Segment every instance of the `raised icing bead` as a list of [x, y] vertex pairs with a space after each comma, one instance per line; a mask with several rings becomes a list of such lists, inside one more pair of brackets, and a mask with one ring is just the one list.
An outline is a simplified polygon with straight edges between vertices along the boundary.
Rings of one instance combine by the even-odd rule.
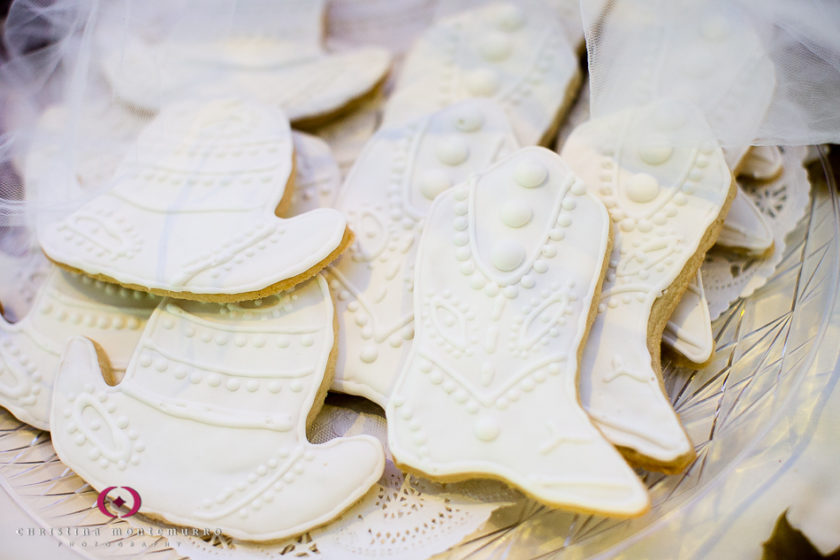
[[520, 243], [510, 240], [504, 239], [497, 242], [492, 250], [491, 259], [494, 266], [501, 271], [511, 271], [517, 268], [525, 260], [525, 249]]
[[498, 7], [495, 17], [495, 21], [498, 27], [506, 31], [513, 31], [522, 27], [525, 22], [525, 16], [521, 8], [511, 3], [505, 3]]
[[440, 169], [430, 169], [423, 172], [418, 180], [418, 184], [421, 194], [427, 199], [432, 200], [438, 195], [450, 187], [453, 184], [446, 172]]
[[657, 179], [651, 175], [644, 173], [636, 173], [628, 180], [628, 195], [631, 200], [638, 203], [646, 203], [651, 201], [656, 198], [659, 193], [660, 188]]
[[514, 179], [518, 185], [527, 188], [534, 188], [543, 184], [548, 176], [548, 169], [541, 163], [533, 159], [525, 159], [516, 165], [514, 172]]
[[470, 72], [465, 76], [464, 80], [466, 87], [470, 94], [477, 96], [489, 97], [494, 95], [498, 90], [500, 86], [500, 78], [497, 72], [490, 69], [477, 69]]
[[530, 222], [533, 215], [533, 211], [527, 204], [520, 200], [512, 199], [503, 204], [500, 211], [501, 218], [504, 224], [513, 228], [518, 228], [523, 226]]
[[469, 149], [466, 143], [463, 139], [456, 136], [450, 136], [439, 143], [436, 149], [436, 157], [443, 163], [452, 166], [458, 165], [464, 162], [469, 157]]
[[484, 116], [480, 110], [473, 106], [465, 106], [459, 111], [454, 120], [454, 127], [463, 132], [474, 132], [480, 130], [484, 123]]
[[490, 32], [481, 41], [479, 47], [479, 51], [484, 58], [490, 61], [498, 61], [503, 60], [509, 56], [512, 51], [512, 42], [510, 38], [504, 34], [499, 32]]
[[476, 419], [474, 426], [474, 433], [477, 438], [482, 441], [489, 442], [495, 440], [498, 436], [500, 432], [500, 427], [498, 421], [493, 417], [486, 415], [482, 415]]
[[378, 356], [378, 352], [375, 346], [370, 346], [363, 348], [360, 354], [360, 358], [363, 362], [367, 363], [371, 363], [375, 361]]
[[650, 165], [659, 165], [666, 162], [671, 156], [673, 152], [673, 148], [668, 139], [661, 135], [657, 135], [645, 139], [641, 142], [638, 150], [639, 156], [644, 162]]

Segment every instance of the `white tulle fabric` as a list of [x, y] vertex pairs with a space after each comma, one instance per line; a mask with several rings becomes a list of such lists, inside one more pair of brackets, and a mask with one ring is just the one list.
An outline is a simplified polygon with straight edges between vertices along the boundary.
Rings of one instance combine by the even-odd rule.
[[[736, 117], [711, 123], [724, 148], [746, 144], [775, 145], [798, 145], [840, 142], [840, 33], [840, 6], [833, 0], [613, 0], [604, 13], [601, 0], [581, 0], [581, 12], [586, 35], [591, 85], [592, 115], [599, 116], [639, 101], [627, 92], [635, 82], [648, 82], [658, 95], [680, 94], [686, 86], [691, 86], [691, 94], [702, 107], [705, 100], [717, 99], [731, 92], [717, 90], [720, 79], [730, 61], [742, 62], [736, 73], [744, 76], [769, 63], [775, 76], [775, 87], [763, 118], [741, 118], [751, 107], [743, 104]], [[701, 59], [709, 53], [709, 46], [690, 45], [690, 36], [695, 28], [712, 40], [722, 32], [730, 32], [739, 39], [716, 45], [716, 63], [703, 68]], [[678, 50], [684, 64], [662, 64], [663, 60], [676, 56]], [[692, 70], [709, 72], [706, 79], [700, 79], [691, 69], [695, 61], [702, 64]], [[652, 48], [649, 58], [641, 55]]]

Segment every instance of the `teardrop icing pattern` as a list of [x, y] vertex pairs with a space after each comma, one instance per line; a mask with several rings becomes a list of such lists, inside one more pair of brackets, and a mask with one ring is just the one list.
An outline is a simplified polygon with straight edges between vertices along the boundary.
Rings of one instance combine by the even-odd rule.
[[[654, 303], [671, 285], [696, 253], [706, 251], [717, 232], [707, 235], [734, 196], [734, 183], [723, 155], [699, 110], [691, 104], [667, 101], [593, 120], [579, 126], [566, 142], [562, 154], [592, 192], [604, 202], [616, 227], [616, 236], [594, 324], [584, 349], [581, 373], [581, 400], [591, 416], [612, 443], [635, 451], [634, 460], [648, 467], [673, 472], [685, 468], [694, 457], [694, 450], [662, 389], [651, 363], [660, 363], [648, 352], [648, 324]], [[677, 302], [668, 300], [669, 307], [659, 313], [668, 313]]]
[[112, 187], [66, 218], [39, 230], [39, 240], [47, 256], [63, 266], [110, 278], [113, 282], [162, 294], [178, 293], [182, 299], [243, 300], [284, 288], [318, 271], [349, 236], [342, 213], [325, 207], [287, 219], [278, 219], [274, 212], [284, 196], [292, 168], [291, 132], [285, 116], [269, 107], [236, 99], [222, 98], [201, 103], [184, 102], [171, 105], [147, 125], [119, 167]]
[[506, 2], [471, 9], [441, 20], [422, 35], [408, 55], [394, 93], [386, 105], [384, 122], [393, 124], [407, 122], [438, 109], [467, 98], [487, 98], [495, 100], [504, 108], [522, 145], [538, 144], [542, 141], [565, 102], [576, 89], [580, 79], [576, 58], [564, 35], [560, 21], [552, 16], [540, 18], [540, 10], [526, 12], [514, 3]]
[[18, 323], [8, 324], [0, 317], [0, 404], [25, 422], [42, 429], [50, 429], [49, 409], [55, 375], [61, 353], [67, 341], [74, 336], [83, 336], [94, 340], [109, 353], [111, 366], [117, 373], [124, 370], [147, 321], [160, 299], [150, 294], [130, 290], [51, 267], [51, 271], [39, 289], [30, 312]]
[[[502, 478], [546, 503], [622, 516], [638, 514], [648, 506], [646, 491], [624, 461], [589, 421], [576, 399], [577, 352], [583, 337], [609, 239], [609, 218], [602, 204], [590, 196], [555, 153], [535, 147], [522, 149], [439, 196], [431, 210], [418, 251], [414, 303], [418, 316], [411, 354], [402, 368], [386, 410], [391, 448], [397, 461], [434, 476], [485, 475]], [[535, 222], [524, 228], [506, 223], [499, 209], [513, 198], [532, 211]], [[493, 250], [483, 253], [481, 247], [497, 247], [506, 239], [521, 247], [520, 269], [512, 275], [508, 260], [495, 260]]]
[[79, 337], [69, 343], [58, 375], [52, 407], [53, 443], [60, 458], [98, 490], [110, 485], [116, 476], [143, 496], [142, 511], [159, 515], [173, 523], [190, 526], [213, 525], [232, 537], [253, 540], [271, 540], [299, 533], [325, 522], [357, 500], [379, 479], [385, 463], [380, 442], [369, 436], [338, 438], [317, 447], [306, 440], [305, 430], [320, 388], [333, 346], [333, 308], [326, 281], [320, 275], [293, 290], [251, 302], [219, 305], [165, 299], [149, 320], [123, 380], [116, 387], [104, 384], [93, 345]]
[[[406, 126], [381, 129], [370, 141], [349, 175], [336, 204], [346, 215], [358, 238], [344, 256], [329, 269], [330, 284], [337, 296], [340, 344], [333, 389], [365, 396], [384, 406], [397, 370], [404, 359], [413, 337], [413, 303], [414, 261], [425, 215], [437, 196], [515, 149], [516, 142], [502, 110], [490, 100], [471, 100], [460, 103]], [[467, 319], [454, 319], [452, 313], [440, 311], [443, 316], [460, 324]], [[455, 225], [466, 235], [466, 222]]]

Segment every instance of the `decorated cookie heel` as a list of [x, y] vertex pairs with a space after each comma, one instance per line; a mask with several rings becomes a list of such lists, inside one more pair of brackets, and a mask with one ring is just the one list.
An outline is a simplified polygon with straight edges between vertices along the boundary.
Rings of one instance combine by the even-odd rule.
[[335, 390], [365, 396], [385, 407], [396, 375], [407, 356], [414, 329], [412, 294], [415, 256], [426, 213], [436, 196], [514, 150], [517, 142], [500, 106], [489, 100], [470, 100], [459, 103], [407, 125], [382, 129], [371, 139], [349, 175], [335, 205], [347, 215], [352, 228], [360, 234], [346, 254], [328, 269], [331, 287], [336, 295], [339, 326], [339, 350], [333, 386]]
[[53, 383], [61, 354], [68, 339], [74, 336], [90, 337], [108, 351], [114, 373], [119, 375], [125, 368], [147, 320], [160, 300], [156, 296], [111, 285], [53, 268], [38, 291], [31, 310], [21, 321], [11, 325], [0, 317], [0, 405], [6, 408], [22, 421], [42, 429], [50, 429], [49, 412]]
[[390, 447], [398, 463], [442, 481], [483, 476], [505, 480], [546, 504], [625, 517], [641, 514], [648, 506], [647, 491], [623, 459], [592, 424], [577, 400], [578, 353], [589, 325], [591, 307], [601, 279], [610, 240], [609, 218], [602, 204], [586, 193], [583, 183], [571, 173], [556, 154], [541, 148], [525, 148], [438, 197], [431, 209], [418, 250], [414, 289], [415, 337], [410, 358], [401, 371], [387, 408]]
[[352, 235], [341, 212], [323, 207], [285, 220], [275, 217], [275, 209], [284, 198], [292, 171], [292, 145], [289, 125], [282, 114], [268, 107], [233, 99], [221, 99], [203, 103], [186, 102], [167, 108], [144, 130], [119, 167], [112, 188], [60, 222], [41, 228], [38, 236], [46, 256], [61, 265], [111, 282], [161, 295], [176, 295], [181, 299], [212, 301], [238, 301], [257, 298], [287, 289], [317, 273], [351, 241]]
[[615, 227], [616, 237], [596, 317], [583, 354], [580, 383], [582, 402], [603, 433], [636, 464], [672, 473], [686, 467], [694, 457], [694, 450], [663, 390], [659, 360], [661, 334], [681, 294], [696, 273], [703, 256], [714, 241], [735, 191], [734, 181], [721, 151], [701, 112], [691, 104], [674, 101], [664, 101], [636, 109], [630, 109], [584, 123], [575, 130], [565, 144], [562, 155], [587, 184], [587, 188], [607, 205]]
[[689, 361], [695, 364], [703, 364], [710, 360], [714, 351], [715, 345], [711, 327], [710, 313], [702, 281], [702, 274], [698, 271], [695, 278], [689, 285], [670, 317], [663, 333], [663, 342]]
[[224, 306], [164, 300], [149, 321], [122, 382], [112, 387], [105, 383], [92, 342], [75, 338], [66, 351], [56, 382], [51, 412], [53, 443], [60, 458], [94, 487], [129, 486], [142, 495], [142, 511], [187, 526], [220, 528], [229, 536], [253, 540], [271, 540], [295, 534], [329, 521], [363, 495], [380, 476], [385, 462], [380, 442], [369, 436], [336, 439], [320, 446], [308, 443], [305, 432], [308, 415], [322, 392], [323, 377], [333, 345], [333, 308], [325, 281], [319, 276], [292, 291], [257, 302]]

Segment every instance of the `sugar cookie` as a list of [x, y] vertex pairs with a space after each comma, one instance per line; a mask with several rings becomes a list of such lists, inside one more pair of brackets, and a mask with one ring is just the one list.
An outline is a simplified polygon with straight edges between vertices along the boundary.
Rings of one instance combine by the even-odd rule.
[[783, 160], [781, 152], [777, 146], [752, 146], [740, 162], [739, 169], [739, 174], [750, 178], [757, 181], [770, 181], [778, 177], [783, 172]]
[[229, 301], [258, 298], [288, 288], [314, 275], [345, 248], [353, 237], [341, 212], [322, 208], [284, 220], [274, 214], [291, 190], [287, 186], [292, 177], [292, 144], [289, 126], [283, 115], [270, 107], [227, 98], [202, 103], [182, 102], [164, 110], [145, 128], [118, 168], [113, 187], [66, 218], [39, 230], [39, 242], [49, 258], [65, 267], [132, 288], [187, 299]]
[[54, 379], [61, 354], [68, 339], [74, 336], [85, 336], [95, 340], [109, 353], [113, 369], [120, 372], [125, 370], [146, 322], [160, 300], [151, 294], [131, 290], [53, 268], [38, 292], [30, 312], [19, 322], [10, 325], [0, 317], [0, 404], [22, 421], [41, 429], [49, 430], [49, 411]]
[[664, 101], [636, 109], [628, 109], [581, 125], [567, 141], [561, 155], [608, 208], [616, 227], [616, 238], [595, 322], [584, 350], [581, 371], [581, 401], [600, 429], [634, 464], [667, 472], [679, 472], [695, 458], [694, 450], [665, 394], [660, 371], [660, 345], [664, 326], [717, 235], [736, 188], [722, 153], [700, 110], [690, 104], [674, 101]]
[[384, 122], [394, 124], [409, 122], [465, 98], [476, 97], [492, 98], [504, 106], [521, 145], [545, 143], [552, 139], [560, 120], [580, 84], [580, 73], [576, 57], [565, 38], [558, 19], [525, 12], [514, 3], [496, 3], [460, 13], [440, 21], [428, 29], [415, 44], [407, 56], [393, 94], [386, 104]]
[[299, 533], [331, 520], [361, 497], [381, 477], [385, 458], [379, 441], [369, 435], [335, 439], [321, 445], [309, 444], [305, 429], [324, 400], [334, 341], [334, 312], [326, 282], [319, 275], [293, 290], [258, 301], [223, 305], [165, 299], [151, 317], [121, 383], [111, 386], [104, 381], [95, 348], [88, 339], [75, 338], [67, 345], [57, 377], [51, 413], [52, 441], [60, 459], [98, 490], [112, 486], [131, 486], [142, 496], [142, 513], [157, 515], [174, 524], [218, 528], [233, 537], [251, 540], [272, 540]]
[[772, 251], [774, 243], [772, 230], [760, 211], [752, 200], [742, 189], [737, 188], [735, 197], [725, 218], [723, 227], [715, 244], [754, 255], [762, 255]]
[[539, 147], [524, 148], [438, 197], [431, 208], [418, 250], [414, 297], [418, 318], [414, 343], [387, 407], [389, 443], [396, 461], [402, 466], [445, 481], [471, 477], [490, 477], [507, 481], [543, 503], [583, 511], [630, 517], [644, 512], [649, 505], [646, 488], [585, 415], [577, 396], [578, 357], [588, 328], [610, 244], [609, 214], [554, 153]]
[[[107, 53], [101, 60], [103, 73], [119, 99], [142, 110], [156, 112], [177, 98], [201, 94], [217, 96], [246, 96], [281, 109], [296, 126], [310, 127], [327, 120], [347, 109], [376, 89], [390, 69], [391, 56], [386, 49], [368, 47], [329, 55], [322, 47], [324, 12], [324, 1], [278, 0], [270, 6], [283, 16], [265, 18], [265, 3], [237, 3], [235, 13], [218, 14], [211, 5], [205, 13], [185, 15], [189, 32], [181, 34], [176, 28], [164, 39], [152, 42], [134, 30], [101, 49]], [[124, 30], [121, 19], [101, 23], [105, 34]], [[218, 20], [225, 16], [231, 25], [220, 26]]]
[[663, 343], [671, 348], [694, 364], [702, 364], [707, 362], [712, 356], [715, 347], [708, 304], [702, 282], [702, 274], [698, 271], [695, 278], [689, 284], [685, 292], [669, 318], [663, 333]]
[[384, 406], [396, 376], [407, 354], [413, 334], [413, 303], [412, 298], [415, 256], [424, 218], [435, 196], [516, 149], [516, 141], [503, 110], [491, 100], [464, 101], [407, 125], [381, 129], [370, 141], [357, 161], [340, 193], [336, 207], [342, 210], [359, 236], [347, 253], [329, 268], [327, 274], [337, 299], [339, 327], [339, 352], [333, 389], [364, 396]]
[[287, 209], [281, 213], [283, 217], [299, 215], [320, 208], [333, 208], [341, 182], [341, 172], [329, 146], [320, 138], [305, 133], [294, 131], [292, 134], [295, 153], [295, 183]]

